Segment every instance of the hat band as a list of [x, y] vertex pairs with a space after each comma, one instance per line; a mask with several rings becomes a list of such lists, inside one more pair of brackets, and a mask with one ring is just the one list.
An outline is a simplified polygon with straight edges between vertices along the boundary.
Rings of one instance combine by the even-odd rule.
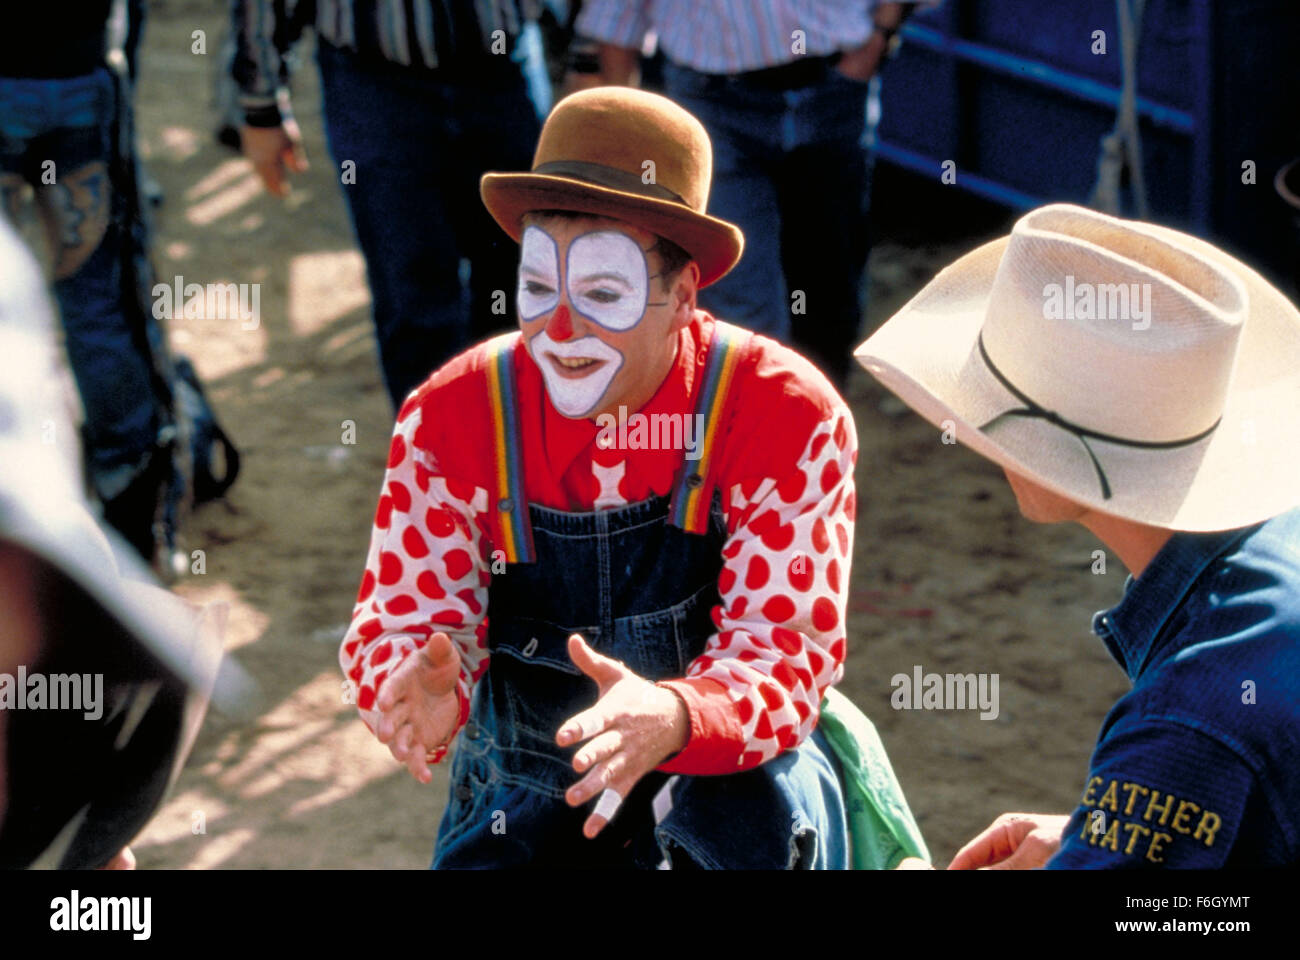
[[1020, 416], [1044, 420], [1074, 435], [1079, 439], [1088, 455], [1097, 474], [1103, 498], [1109, 500], [1112, 496], [1110, 484], [1103, 468], [1087, 441], [1090, 438], [1114, 444], [1146, 449], [1169, 449], [1195, 444], [1215, 431], [1222, 420], [1222, 415], [1209, 427], [1196, 435], [1184, 439], [1169, 441], [1142, 441], [1117, 436], [1090, 429], [1074, 423], [1037, 403], [1016, 387], [996, 366], [987, 353], [981, 332], [977, 342], [981, 358], [1000, 384], [1016, 397], [1025, 407], [1006, 411], [994, 417], [978, 428], [981, 432], [1004, 416]]
[[665, 200], [690, 207], [682, 196], [656, 183], [645, 183], [640, 174], [602, 164], [580, 161], [548, 161], [533, 168], [532, 173], [547, 175], [558, 175], [655, 199]]

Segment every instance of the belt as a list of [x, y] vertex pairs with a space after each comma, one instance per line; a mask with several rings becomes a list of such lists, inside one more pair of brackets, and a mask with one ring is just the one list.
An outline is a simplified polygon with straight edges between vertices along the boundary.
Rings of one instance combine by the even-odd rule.
[[732, 74], [707, 74], [689, 67], [684, 68], [700, 74], [717, 83], [724, 83], [771, 91], [781, 91], [804, 88], [824, 82], [829, 73], [841, 59], [841, 52], [830, 55], [813, 57], [803, 56], [788, 63], [772, 67]]

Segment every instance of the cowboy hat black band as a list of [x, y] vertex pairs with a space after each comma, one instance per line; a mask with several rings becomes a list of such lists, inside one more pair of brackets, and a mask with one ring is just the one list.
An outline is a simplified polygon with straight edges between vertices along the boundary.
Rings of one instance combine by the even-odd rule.
[[592, 184], [639, 195], [649, 198], [673, 202], [690, 208], [682, 196], [656, 183], [646, 183], [639, 174], [601, 164], [582, 161], [551, 161], [540, 164], [531, 171], [535, 174], [566, 177]]
[[1076, 436], [1080, 441], [1088, 455], [1097, 474], [1103, 498], [1109, 500], [1112, 496], [1111, 488], [1103, 467], [1087, 442], [1088, 437], [1109, 443], [1144, 449], [1169, 449], [1192, 445], [1204, 439], [1216, 430], [1222, 421], [1222, 416], [1205, 430], [1191, 437], [1170, 441], [1143, 441], [1125, 438], [1093, 430], [1074, 423], [1037, 403], [1015, 386], [998, 368], [988, 355], [981, 332], [977, 340], [979, 352], [984, 363], [1000, 384], [1021, 402], [1025, 407], [1005, 411], [992, 418], [979, 428], [982, 432], [1005, 416], [1019, 416], [1044, 420]]

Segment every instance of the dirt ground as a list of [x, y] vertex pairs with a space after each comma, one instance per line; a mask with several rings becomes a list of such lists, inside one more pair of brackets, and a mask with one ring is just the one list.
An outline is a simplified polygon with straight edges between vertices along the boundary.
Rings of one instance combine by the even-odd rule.
[[[244, 472], [226, 501], [203, 507], [189, 524], [187, 548], [205, 551], [206, 573], [187, 577], [176, 589], [191, 601], [227, 605], [229, 649], [261, 686], [262, 703], [252, 719], [210, 715], [176, 791], [134, 845], [141, 868], [415, 868], [427, 865], [447, 788], [445, 763], [429, 788], [416, 785], [369, 734], [343, 699], [336, 652], [360, 577], [389, 437], [392, 414], [378, 375], [362, 262], [351, 235], [338, 178], [324, 147], [315, 71], [308, 57], [296, 76], [295, 101], [312, 167], [285, 203], [262, 193], [249, 165], [213, 140], [212, 90], [225, 3], [171, 0], [154, 4], [144, 48], [138, 122], [150, 170], [167, 192], [157, 221], [156, 262], [162, 280], [261, 283], [261, 325], [247, 332], [235, 321], [177, 319], [170, 325], [173, 347], [193, 358], [223, 422], [243, 452]], [[1099, 722], [1127, 682], [1088, 629], [1090, 614], [1120, 596], [1125, 572], [1111, 556], [1104, 576], [1092, 573], [1094, 543], [1081, 529], [1037, 528], [1020, 518], [999, 470], [940, 436], [859, 371], [848, 390], [860, 436], [859, 513], [852, 581], [849, 657], [842, 690], [875, 721], [937, 864], [946, 864], [960, 845], [1004, 810], [1068, 811], [1079, 794]], [[1009, 217], [930, 187], [925, 203], [908, 201], [917, 185], [895, 175], [879, 204], [866, 331], [882, 322], [943, 264], [1008, 225]], [[982, 721], [976, 712], [894, 711], [889, 678], [916, 665], [928, 672], [995, 673], [1000, 676], [1000, 714]], [[207, 56], [192, 54], [193, 30], [206, 30]], [[343, 443], [348, 420], [355, 426], [355, 444]]]

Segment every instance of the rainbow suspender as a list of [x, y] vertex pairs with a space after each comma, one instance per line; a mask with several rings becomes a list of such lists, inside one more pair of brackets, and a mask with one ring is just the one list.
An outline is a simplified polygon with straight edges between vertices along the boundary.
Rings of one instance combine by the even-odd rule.
[[496, 508], [499, 515], [499, 528], [502, 542], [498, 546], [504, 550], [506, 563], [531, 563], [536, 559], [523, 482], [522, 451], [519, 435], [517, 395], [513, 363], [514, 347], [520, 338], [516, 332], [494, 338], [488, 345], [488, 361], [487, 365], [495, 458]]
[[668, 522], [690, 533], [702, 534], [708, 531], [713, 484], [708, 482], [712, 474], [723, 412], [743, 345], [744, 331], [720, 321], [715, 321], [702, 382], [698, 396], [696, 413], [704, 415], [703, 438], [699, 447], [700, 456], [696, 461], [684, 460], [672, 497]]

